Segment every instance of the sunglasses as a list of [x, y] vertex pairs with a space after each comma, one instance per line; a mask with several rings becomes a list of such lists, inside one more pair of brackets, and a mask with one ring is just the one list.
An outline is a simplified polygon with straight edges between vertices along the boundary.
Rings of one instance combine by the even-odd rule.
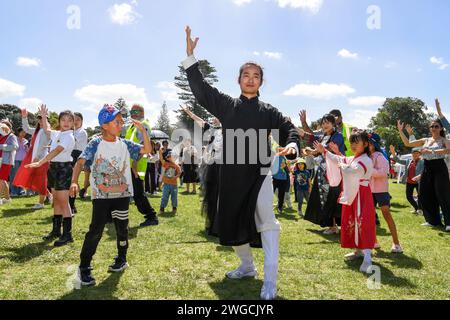
[[442, 128], [438, 125], [432, 125], [431, 124], [430, 129], [439, 129]]
[[143, 112], [140, 110], [131, 110], [130, 113], [131, 115], [135, 115], [140, 114]]

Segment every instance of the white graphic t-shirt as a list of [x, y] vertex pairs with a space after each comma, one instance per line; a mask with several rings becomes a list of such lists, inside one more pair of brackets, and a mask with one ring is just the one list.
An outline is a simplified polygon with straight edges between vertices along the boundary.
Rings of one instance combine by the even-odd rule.
[[139, 160], [142, 146], [133, 142], [119, 138], [114, 142], [108, 142], [102, 139], [102, 137], [97, 137], [90, 142], [81, 155], [80, 158], [86, 159], [86, 163], [91, 169], [90, 184], [91, 182], [91, 199], [109, 199], [133, 197], [133, 187], [130, 164], [130, 159], [135, 160]]

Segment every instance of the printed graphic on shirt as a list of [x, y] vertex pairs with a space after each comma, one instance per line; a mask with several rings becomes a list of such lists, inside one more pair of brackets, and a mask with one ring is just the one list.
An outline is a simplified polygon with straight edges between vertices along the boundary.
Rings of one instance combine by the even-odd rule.
[[116, 195], [116, 197], [130, 197], [131, 195], [125, 174], [128, 167], [125, 160], [121, 165], [119, 158], [115, 157], [108, 159], [103, 158], [101, 154], [96, 160], [94, 164], [92, 173], [98, 194], [92, 195], [96, 198], [107, 198], [111, 195]]

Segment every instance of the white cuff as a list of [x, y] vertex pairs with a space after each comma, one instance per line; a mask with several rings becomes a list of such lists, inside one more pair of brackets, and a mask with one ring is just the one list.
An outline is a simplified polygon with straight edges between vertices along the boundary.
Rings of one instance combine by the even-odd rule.
[[197, 61], [195, 57], [193, 56], [195, 55], [192, 55], [190, 56], [182, 62], [182, 65], [185, 70], [189, 69], [192, 66], [196, 63], [197, 63]]
[[285, 147], [288, 148], [294, 148], [296, 151], [296, 156], [299, 157], [300, 155], [298, 148], [297, 143], [293, 142], [289, 144]]

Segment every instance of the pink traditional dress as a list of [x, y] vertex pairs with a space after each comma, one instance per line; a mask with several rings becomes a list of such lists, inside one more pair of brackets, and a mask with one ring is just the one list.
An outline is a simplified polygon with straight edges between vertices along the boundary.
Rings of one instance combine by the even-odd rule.
[[327, 174], [331, 176], [335, 179], [342, 179], [342, 192], [338, 200], [342, 207], [341, 236], [341, 247], [345, 248], [368, 249], [373, 249], [375, 244], [376, 235], [375, 214], [372, 192], [370, 188], [370, 181], [373, 170], [373, 163], [370, 157], [366, 154], [356, 157], [348, 157], [338, 156], [327, 151], [325, 155], [327, 164]]

